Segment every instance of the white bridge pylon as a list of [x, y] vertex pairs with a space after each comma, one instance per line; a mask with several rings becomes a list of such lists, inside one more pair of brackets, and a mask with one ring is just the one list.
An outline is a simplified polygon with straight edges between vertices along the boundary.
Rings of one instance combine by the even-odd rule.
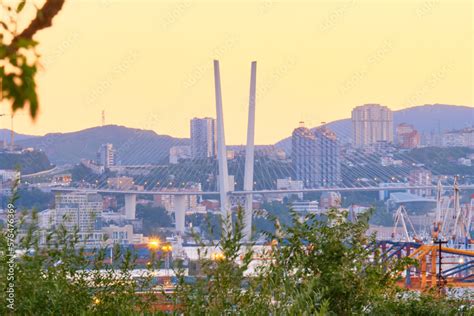
[[[229, 179], [227, 163], [223, 112], [219, 62], [218, 60], [214, 60], [214, 73], [215, 85], [216, 107], [217, 133], [217, 154], [219, 170], [219, 189], [222, 218], [224, 222], [224, 228], [228, 230], [232, 229], [232, 221], [229, 197], [230, 192], [229, 187]], [[256, 61], [252, 61], [251, 66], [248, 123], [244, 177], [244, 191], [249, 192], [253, 191], [254, 175], [254, 146], [255, 124], [256, 83]], [[243, 233], [245, 242], [251, 239], [253, 203], [253, 194], [247, 193], [245, 200], [244, 229]]]

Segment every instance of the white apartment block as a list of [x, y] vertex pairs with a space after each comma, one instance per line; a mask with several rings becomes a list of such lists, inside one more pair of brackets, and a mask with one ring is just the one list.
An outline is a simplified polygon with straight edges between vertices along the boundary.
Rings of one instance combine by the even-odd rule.
[[377, 104], [367, 104], [365, 105], [359, 106], [353, 109], [352, 114], [353, 140], [353, 146], [359, 148], [369, 146], [381, 142], [392, 143], [394, 138], [393, 135], [393, 112], [388, 107]]
[[95, 193], [81, 193], [76, 192], [72, 193], [58, 193], [55, 198], [55, 225], [62, 225], [70, 232], [77, 230], [80, 240], [87, 243], [100, 243], [103, 238], [101, 230], [101, 219], [103, 208], [103, 204], [102, 197]]

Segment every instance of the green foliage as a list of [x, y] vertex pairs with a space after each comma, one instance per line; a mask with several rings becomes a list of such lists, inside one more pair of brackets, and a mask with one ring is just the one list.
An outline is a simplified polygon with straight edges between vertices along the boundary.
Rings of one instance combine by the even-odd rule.
[[0, 67], [1, 85], [3, 96], [11, 102], [13, 112], [14, 111], [28, 106], [30, 110], [30, 115], [34, 118], [36, 115], [38, 107], [38, 98], [36, 92], [36, 84], [34, 80], [38, 66], [37, 61], [39, 57], [35, 50], [37, 43], [31, 39], [23, 39], [16, 44], [16, 49], [9, 49], [5, 40], [5, 38], [16, 23], [16, 17], [18, 13], [23, 7], [18, 7], [19, 10], [14, 11], [2, 6], [2, 10], [6, 12], [5, 16], [9, 15], [9, 22], [2, 20], [2, 35], [0, 38], [0, 60], [7, 65]]
[[221, 239], [218, 245], [205, 245], [197, 235], [196, 238], [201, 247], [198, 251], [200, 258], [198, 265], [200, 269], [195, 282], [191, 284], [186, 282], [183, 274], [178, 270], [179, 279], [174, 299], [177, 309], [187, 315], [217, 315], [238, 314], [249, 315], [262, 313], [254, 303], [255, 294], [253, 290], [255, 286], [252, 280], [245, 277], [244, 272], [248, 269], [253, 256], [252, 245], [243, 245], [241, 241], [243, 237], [243, 211], [239, 208], [233, 229], [221, 229]]
[[[243, 243], [244, 211], [239, 207], [231, 230], [221, 223], [220, 240], [217, 244], [205, 244], [197, 235], [199, 260], [192, 264], [197, 267], [195, 280], [190, 283], [185, 276], [183, 266], [177, 261], [178, 282], [174, 293], [167, 296], [167, 300], [173, 302], [176, 314], [191, 315], [380, 315], [470, 315], [474, 312], [468, 302], [446, 298], [430, 292], [419, 294], [403, 291], [396, 286], [397, 276], [414, 262], [409, 259], [383, 260], [380, 254], [372, 249], [374, 238], [366, 235], [369, 214], [363, 214], [355, 224], [347, 220], [347, 213], [332, 209], [323, 221], [312, 214], [303, 217], [291, 211], [291, 222], [281, 225], [275, 220], [276, 232], [267, 234], [272, 244], [261, 251], [251, 243]], [[22, 250], [15, 260], [15, 285], [16, 315], [150, 315], [156, 312], [151, 308], [158, 298], [152, 290], [150, 274], [144, 274], [140, 279], [132, 278], [131, 271], [135, 266], [132, 254], [114, 247], [114, 265], [105, 260], [106, 249], [97, 249], [93, 257], [82, 247], [77, 234], [62, 227], [42, 235], [38, 233], [35, 212], [32, 217], [23, 218], [17, 226], [22, 235], [17, 249]], [[7, 289], [8, 256], [0, 256], [0, 287]], [[0, 237], [0, 251], [5, 255], [9, 250], [7, 236], [3, 233]], [[10, 313], [4, 303], [0, 308], [1, 315]], [[160, 264], [153, 257], [149, 272]], [[5, 301], [6, 291], [0, 291], [0, 299]], [[257, 255], [265, 260], [255, 261]]]
[[26, 152], [18, 153], [0, 152], [0, 169], [7, 169], [14, 170], [18, 168], [24, 174], [29, 174], [51, 169], [53, 166], [44, 152], [40, 151], [24, 151]]
[[264, 211], [255, 213], [253, 222], [255, 226], [255, 233], [258, 237], [258, 235], [266, 232], [269, 233], [275, 233], [275, 221], [285, 225], [290, 225], [292, 220], [290, 215], [288, 211], [288, 206], [283, 203], [275, 201], [267, 203], [263, 203], [261, 207]]
[[[372, 258], [373, 252], [369, 246], [374, 240], [366, 236], [368, 215], [360, 218], [355, 224], [347, 220], [347, 214], [332, 210], [329, 214], [326, 222], [315, 219], [315, 215], [307, 215], [302, 220], [298, 214], [293, 213], [293, 219], [292, 226], [283, 227], [281, 232], [272, 238], [278, 242], [278, 246], [273, 253], [273, 259], [268, 268], [264, 266], [263, 271], [269, 279], [265, 284], [274, 284], [274, 288], [268, 289], [274, 299], [279, 302], [278, 307], [288, 307], [288, 314], [294, 309], [293, 305], [297, 303], [298, 309], [307, 305], [305, 310], [310, 314], [327, 303], [329, 309], [339, 315], [361, 313], [381, 297], [389, 295], [394, 291], [394, 275], [407, 263], [401, 262], [382, 261], [377, 254]], [[276, 289], [284, 287], [284, 291]]]
[[[48, 241], [45, 246], [39, 246], [39, 235], [34, 233], [38, 227], [34, 224], [29, 224], [25, 236], [21, 240], [19, 249], [27, 251], [17, 258], [15, 272], [15, 314], [22, 315], [31, 315], [39, 313], [43, 315], [116, 315], [132, 314], [148, 310], [153, 300], [153, 296], [137, 294], [137, 290], [148, 291], [150, 278], [145, 273], [140, 281], [132, 278], [131, 271], [134, 267], [134, 259], [129, 252], [121, 253], [120, 248], [116, 248], [114, 253], [115, 259], [120, 263], [113, 265], [104, 263], [105, 255], [105, 249], [96, 249], [95, 258], [91, 263], [85, 253], [85, 249], [79, 246], [78, 237], [62, 228], [50, 233], [46, 237]], [[0, 263], [0, 287], [6, 289], [8, 262], [8, 257], [2, 256]], [[3, 235], [0, 239], [0, 248], [3, 254], [7, 252], [7, 244]], [[0, 308], [0, 314], [5, 315], [9, 312], [5, 303]], [[2, 302], [6, 301], [4, 290], [0, 295]]]
[[97, 174], [93, 172], [93, 171], [82, 164], [76, 164], [71, 170], [72, 180], [75, 182], [83, 182], [87, 180], [88, 182], [93, 184], [106, 182], [109, 177], [115, 177], [117, 173], [116, 172], [112, 172], [108, 170], [105, 170], [105, 172], [101, 174]]
[[[347, 220], [347, 214], [336, 210], [330, 211], [325, 221], [317, 219], [314, 214], [301, 218], [299, 214], [292, 213], [291, 224], [281, 226], [276, 222], [277, 232], [268, 236], [273, 240], [271, 248], [260, 255], [266, 259], [258, 266], [253, 268], [250, 274], [244, 273], [250, 268], [252, 259], [256, 254], [248, 245], [242, 244], [243, 211], [239, 209], [233, 233], [223, 230], [219, 244], [210, 246], [201, 244], [200, 259], [196, 264], [200, 269], [196, 281], [188, 284], [182, 274], [174, 297], [176, 309], [186, 315], [350, 315], [354, 314], [389, 315], [442, 315], [458, 314], [464, 301], [440, 298], [431, 293], [415, 296], [398, 288], [396, 284], [397, 277], [409, 265], [416, 264], [410, 259], [401, 259], [383, 260], [379, 253], [373, 249], [374, 238], [366, 235], [368, 225], [369, 213], [361, 216], [356, 224]], [[223, 255], [219, 256], [209, 256], [214, 250]], [[465, 307], [463, 311], [467, 313], [472, 312]]]
[[[13, 259], [14, 263], [14, 278], [10, 280], [8, 272], [10, 264], [8, 233], [1, 233], [0, 238], [0, 288], [4, 289], [0, 293], [0, 314], [38, 315], [123, 315], [140, 314], [151, 311], [151, 305], [156, 299], [156, 293], [151, 293], [151, 275], [150, 271], [144, 273], [138, 278], [132, 278], [131, 271], [135, 267], [134, 258], [129, 251], [121, 251], [119, 247], [114, 248], [114, 265], [105, 260], [106, 248], [100, 248], [94, 249], [92, 254], [88, 252], [78, 238], [77, 231], [67, 231], [62, 225], [53, 231], [42, 234], [38, 231], [36, 212], [27, 217], [21, 216], [15, 228], [15, 233], [20, 235], [15, 246], [16, 255]], [[10, 282], [14, 282], [15, 298], [15, 307], [14, 314], [7, 306], [7, 287]]]
[[[34, 78], [37, 71], [37, 64], [28, 61], [27, 56], [21, 53], [21, 51], [11, 55], [7, 58], [6, 54], [0, 55], [1, 59], [9, 60], [9, 67], [13, 67], [13, 71], [7, 72], [8, 68], [4, 67], [0, 68], [0, 75], [2, 79], [2, 89], [5, 98], [11, 101], [13, 111], [28, 106], [30, 110], [30, 115], [35, 118], [38, 107], [38, 98], [36, 92], [36, 85]], [[36, 44], [33, 40], [26, 40], [22, 43], [22, 47], [32, 51]]]
[[474, 311], [469, 301], [457, 300], [439, 296], [431, 292], [426, 293], [403, 293], [406, 295], [398, 295], [395, 299], [387, 300], [376, 306], [371, 311], [372, 315], [421, 315], [441, 316], [452, 315], [474, 315]]
[[[18, 193], [19, 197], [16, 203], [17, 208], [21, 210], [32, 210], [41, 211], [50, 207], [54, 200], [54, 193], [48, 192], [44, 192], [36, 188], [29, 189], [25, 189], [19, 188]], [[6, 205], [3, 206], [6, 208]]]
[[[22, 0], [14, 7], [15, 2], [0, 3], [0, 9], [2, 13], [0, 16], [0, 61], [1, 95], [11, 103], [12, 113], [21, 108], [29, 107], [30, 115], [34, 120], [38, 112], [39, 104], [36, 88], [35, 76], [39, 66], [39, 54], [35, 49], [38, 43], [33, 40], [33, 35], [38, 31], [44, 28], [51, 26], [51, 22], [54, 16], [61, 10], [64, 0], [47, 0], [44, 4], [42, 8], [36, 8], [35, 3]], [[36, 10], [36, 16], [21, 33], [18, 29], [20, 22], [24, 16], [21, 14], [27, 3]]]
[[373, 213], [373, 214], [370, 219], [370, 224], [384, 226], [389, 227], [387, 226], [392, 226], [394, 225], [394, 221], [393, 219], [394, 213], [387, 209], [387, 208], [383, 203], [376, 203], [378, 204]]
[[433, 147], [426, 147], [424, 148], [416, 148], [407, 153], [410, 160], [424, 164], [427, 169], [431, 170], [433, 174], [454, 175], [461, 174], [467, 176], [474, 176], [474, 166], [462, 166], [457, 164], [457, 160], [460, 158], [464, 158], [469, 154], [474, 153], [473, 149], [465, 147], [451, 147], [447, 148]]
[[167, 211], [162, 207], [156, 207], [141, 205], [137, 205], [137, 218], [142, 219], [143, 221], [143, 231], [145, 235], [150, 236], [154, 235], [158, 235], [159, 233], [157, 229], [164, 227], [172, 227], [172, 220]]

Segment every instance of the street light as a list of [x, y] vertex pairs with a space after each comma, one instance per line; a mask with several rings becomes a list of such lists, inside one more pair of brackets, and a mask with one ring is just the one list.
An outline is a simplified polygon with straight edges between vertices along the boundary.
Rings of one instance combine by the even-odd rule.
[[153, 250], [157, 250], [159, 248], [160, 244], [160, 240], [157, 238], [151, 238], [148, 242], [148, 247]]
[[165, 252], [168, 252], [172, 251], [172, 246], [168, 244], [166, 244], [162, 246], [162, 250]]
[[225, 259], [225, 255], [223, 253], [219, 252], [220, 253], [213, 253], [211, 257], [213, 261], [221, 261]]

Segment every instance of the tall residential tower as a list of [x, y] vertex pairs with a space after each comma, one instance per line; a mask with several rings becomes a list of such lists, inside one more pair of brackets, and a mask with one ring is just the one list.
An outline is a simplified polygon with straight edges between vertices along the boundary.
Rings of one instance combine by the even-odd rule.
[[303, 122], [300, 122], [300, 126], [293, 131], [292, 136], [292, 161], [297, 180], [301, 180], [306, 188], [313, 188], [319, 186], [321, 177], [319, 165], [320, 161], [318, 154], [317, 140], [315, 134], [309, 129], [304, 126]]
[[341, 175], [339, 151], [339, 144], [335, 133], [329, 129], [323, 126], [312, 130], [305, 128], [300, 122], [301, 126], [293, 131], [292, 138], [292, 160], [297, 180], [301, 180], [306, 188], [323, 187], [330, 187], [337, 186], [341, 181]]
[[215, 157], [217, 153], [217, 127], [215, 119], [211, 118], [193, 118], [190, 123], [191, 127], [191, 155], [193, 159], [197, 159], [210, 158]]
[[63, 225], [66, 230], [71, 233], [77, 230], [79, 241], [89, 244], [99, 243], [103, 241], [101, 229], [101, 222], [103, 206], [103, 202], [102, 198], [99, 194], [91, 193], [85, 193], [73, 192], [71, 193], [56, 194], [55, 199], [55, 223], [58, 225]]
[[116, 165], [116, 151], [113, 146], [113, 144], [107, 143], [107, 144], [102, 144], [97, 154], [97, 161], [98, 165], [104, 166], [106, 169], [111, 167], [112, 166]]
[[353, 138], [353, 146], [359, 148], [370, 146], [382, 142], [389, 143], [393, 143], [393, 113], [388, 107], [377, 104], [367, 104], [365, 105], [359, 106], [353, 109], [352, 114]]
[[337, 135], [327, 127], [323, 126], [316, 129], [314, 132], [317, 138], [319, 155], [320, 163], [319, 162], [320, 172], [320, 186], [325, 187], [333, 187], [338, 185], [341, 181], [340, 150]]

